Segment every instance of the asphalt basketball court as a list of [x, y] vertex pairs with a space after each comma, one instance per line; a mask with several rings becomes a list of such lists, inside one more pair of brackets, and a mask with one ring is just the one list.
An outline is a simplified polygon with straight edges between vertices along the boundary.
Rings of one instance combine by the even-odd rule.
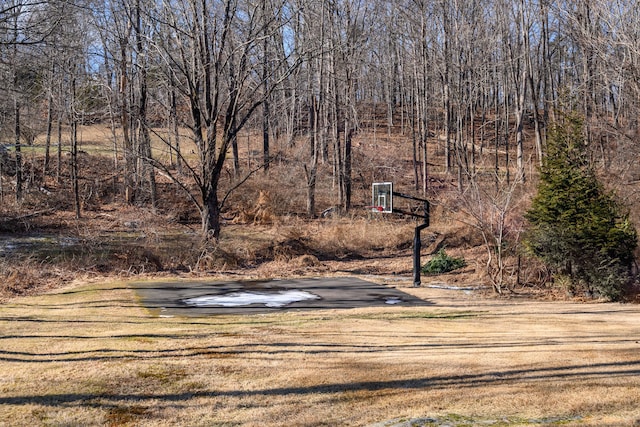
[[411, 307], [432, 305], [426, 301], [391, 287], [356, 278], [346, 277], [310, 278], [257, 281], [230, 281], [146, 282], [134, 282], [129, 284], [136, 292], [141, 303], [147, 308], [161, 315], [172, 316], [205, 316], [210, 315], [268, 313], [286, 310], [343, 309], [369, 307], [388, 307], [392, 306]]

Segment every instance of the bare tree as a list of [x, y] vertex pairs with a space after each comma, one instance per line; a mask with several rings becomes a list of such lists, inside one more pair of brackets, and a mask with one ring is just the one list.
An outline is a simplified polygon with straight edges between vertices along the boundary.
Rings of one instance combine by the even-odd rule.
[[262, 65], [260, 54], [263, 50], [264, 25], [275, 27], [287, 25], [296, 12], [282, 2], [274, 4], [269, 20], [265, 20], [260, 2], [233, 0], [214, 2], [207, 0], [177, 0], [164, 2], [162, 13], [158, 16], [158, 24], [163, 36], [172, 39], [174, 43], [157, 45], [179, 84], [175, 89], [187, 99], [190, 111], [190, 120], [188, 124], [199, 158], [198, 165], [183, 164], [198, 188], [198, 194], [192, 193], [187, 185], [159, 162], [153, 163], [185, 190], [200, 212], [203, 234], [206, 238], [219, 239], [221, 226], [221, 212], [227, 197], [219, 195], [220, 183], [229, 151], [237, 139], [238, 133], [243, 129], [259, 108], [271, 94], [299, 64], [300, 58], [294, 50], [286, 56], [274, 58], [273, 69], [278, 73], [257, 74], [253, 71]]
[[[338, 204], [345, 212], [351, 208], [352, 174], [352, 139], [360, 127], [357, 94], [358, 85], [357, 80], [367, 66], [367, 58], [364, 51], [360, 48], [371, 35], [371, 29], [376, 20], [375, 9], [358, 1], [346, 0], [337, 4], [341, 9], [329, 11], [333, 17], [332, 40], [332, 48], [330, 60], [333, 80], [330, 86], [334, 92], [333, 136], [338, 188]], [[339, 143], [342, 137], [344, 144]]]
[[507, 262], [509, 258], [513, 259], [518, 245], [523, 228], [516, 210], [519, 200], [522, 196], [521, 186], [522, 178], [513, 180], [509, 185], [505, 182], [496, 189], [488, 182], [484, 182], [476, 176], [467, 181], [463, 190], [459, 195], [461, 210], [464, 215], [463, 221], [475, 228], [483, 238], [486, 254], [485, 271], [496, 293], [500, 293], [516, 284], [512, 277], [508, 277], [509, 273], [516, 269], [509, 271]]
[[24, 179], [22, 146], [23, 140], [31, 144], [35, 136], [36, 120], [31, 123], [31, 117], [23, 117], [26, 110], [34, 110], [30, 107], [42, 94], [39, 80], [45, 65], [40, 59], [43, 47], [49, 42], [64, 15], [64, 2], [52, 0], [47, 2], [35, 0], [12, 0], [3, 2], [0, 8], [0, 69], [2, 69], [3, 89], [6, 96], [5, 100], [10, 100], [13, 135], [15, 155], [16, 201], [22, 201], [24, 189]]

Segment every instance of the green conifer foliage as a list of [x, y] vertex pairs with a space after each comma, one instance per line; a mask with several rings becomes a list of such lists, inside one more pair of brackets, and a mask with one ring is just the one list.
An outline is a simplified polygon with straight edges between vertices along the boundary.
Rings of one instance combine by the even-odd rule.
[[630, 282], [630, 271], [634, 258], [633, 253], [637, 245], [637, 234], [627, 215], [612, 195], [603, 188], [588, 160], [583, 130], [582, 121], [576, 114], [568, 114], [563, 121], [550, 130], [546, 155], [541, 170], [538, 191], [526, 216], [530, 226], [525, 239], [528, 249], [551, 268], [557, 278], [564, 278], [572, 292], [582, 287], [588, 294], [602, 296], [612, 300], [623, 298], [625, 286]]

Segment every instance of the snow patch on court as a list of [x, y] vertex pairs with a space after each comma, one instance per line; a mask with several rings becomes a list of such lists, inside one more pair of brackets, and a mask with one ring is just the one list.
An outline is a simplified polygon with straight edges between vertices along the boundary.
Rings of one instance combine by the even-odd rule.
[[308, 292], [296, 290], [289, 290], [271, 293], [261, 292], [250, 292], [246, 291], [229, 293], [221, 295], [196, 297], [183, 300], [186, 304], [201, 307], [215, 306], [232, 307], [246, 306], [254, 304], [262, 304], [267, 307], [276, 308], [282, 307], [295, 302], [320, 299], [320, 297], [314, 294]]

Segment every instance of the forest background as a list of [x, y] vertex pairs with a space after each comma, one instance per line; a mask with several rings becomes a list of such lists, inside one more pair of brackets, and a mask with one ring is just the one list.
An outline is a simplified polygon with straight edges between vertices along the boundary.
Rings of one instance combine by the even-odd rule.
[[[183, 0], [147, 1], [3, 0], [0, 4], [0, 227], [8, 237], [2, 249], [3, 296], [26, 292], [82, 275], [160, 271], [172, 274], [248, 269], [254, 274], [324, 272], [406, 273], [413, 221], [371, 213], [371, 182], [393, 181], [396, 189], [432, 200], [434, 223], [427, 238], [429, 253], [445, 248], [466, 256], [469, 266], [465, 280], [488, 283], [498, 292], [524, 285], [547, 292], [551, 273], [523, 250], [524, 215], [533, 196], [549, 129], [566, 110], [580, 113], [589, 161], [606, 188], [629, 208], [631, 222], [638, 223], [640, 83], [640, 13], [634, 1], [423, 1]], [[14, 249], [19, 237], [29, 236], [24, 253]], [[347, 260], [352, 268], [331, 264]]]

